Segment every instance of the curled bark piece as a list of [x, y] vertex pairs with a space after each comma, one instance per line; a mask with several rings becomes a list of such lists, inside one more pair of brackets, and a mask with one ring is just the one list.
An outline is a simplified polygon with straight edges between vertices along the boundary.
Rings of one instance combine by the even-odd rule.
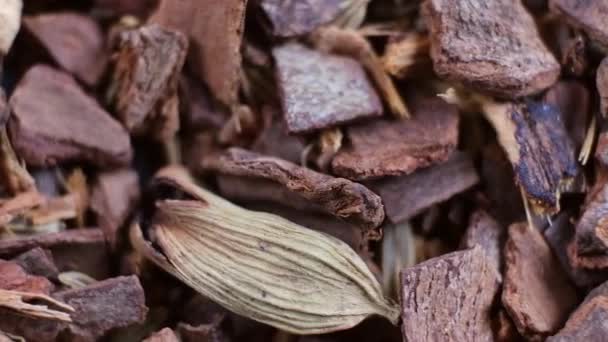
[[[378, 314], [397, 324], [399, 313], [396, 305], [383, 297], [380, 285], [365, 264], [352, 249], [339, 240], [297, 225], [275, 215], [245, 210], [195, 185], [184, 171], [177, 169], [163, 169], [153, 182], [158, 196], [153, 208], [154, 212], [147, 231], [152, 240], [145, 240], [140, 227], [136, 224], [131, 227], [131, 241], [139, 252], [205, 296], [239, 314], [293, 333], [304, 334], [324, 333], [351, 328], [371, 314]], [[206, 253], [199, 253], [202, 247]]]
[[201, 161], [200, 166], [201, 170], [214, 172], [219, 174], [262, 179], [278, 183], [283, 188], [312, 204], [320, 206], [327, 212], [337, 217], [362, 226], [371, 237], [378, 234], [373, 230], [380, 225], [384, 218], [384, 211], [380, 198], [371, 191], [362, 185], [342, 178], [335, 178], [291, 163], [277, 158], [269, 157], [238, 148], [231, 148], [222, 153], [211, 155]]

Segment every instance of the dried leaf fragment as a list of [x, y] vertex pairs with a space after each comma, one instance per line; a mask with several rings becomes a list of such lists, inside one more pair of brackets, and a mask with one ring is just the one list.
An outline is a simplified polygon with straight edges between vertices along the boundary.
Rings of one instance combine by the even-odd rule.
[[[163, 268], [205, 296], [239, 314], [293, 333], [304, 334], [322, 333], [350, 328], [372, 314], [382, 315], [396, 324], [399, 314], [395, 305], [383, 298], [381, 287], [360, 257], [342, 241], [300, 226], [274, 215], [242, 209], [195, 185], [182, 170], [166, 169], [157, 176], [155, 182], [157, 189], [172, 189], [183, 200], [159, 198], [155, 204], [155, 211], [148, 232], [153, 240], [145, 241], [138, 224], [131, 228], [131, 240], [136, 249]], [[201, 248], [207, 252], [200, 253]]]

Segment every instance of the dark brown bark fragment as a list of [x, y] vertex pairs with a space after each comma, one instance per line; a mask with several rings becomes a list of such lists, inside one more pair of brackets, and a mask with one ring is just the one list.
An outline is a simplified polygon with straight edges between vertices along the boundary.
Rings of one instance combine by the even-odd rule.
[[402, 290], [402, 332], [405, 341], [492, 341], [492, 335], [490, 311], [499, 287], [494, 268], [480, 247], [467, 250], [455, 252], [437, 257], [426, 261], [413, 267], [405, 269], [401, 274]]
[[169, 328], [164, 328], [159, 331], [154, 333], [150, 336], [146, 338], [143, 342], [180, 342], [180, 340], [174, 332]]
[[50, 13], [23, 17], [23, 28], [35, 38], [61, 68], [71, 73], [77, 78], [90, 86], [95, 86], [99, 81], [106, 67], [108, 55], [104, 45], [104, 36], [100, 26], [92, 17], [70, 12]]
[[486, 212], [480, 209], [474, 212], [470, 218], [468, 227], [461, 241], [461, 247], [466, 248], [472, 248], [476, 245], [479, 245], [485, 253], [488, 259], [493, 266], [497, 274], [497, 279], [502, 280], [501, 272], [502, 266], [502, 248], [504, 244], [506, 236], [506, 230]]
[[558, 79], [560, 66], [554, 57], [544, 45], [540, 37], [534, 20], [520, 1], [502, 0], [482, 3], [470, 0], [430, 0], [423, 3], [422, 13], [430, 30], [431, 52], [435, 71], [439, 77], [461, 82], [480, 91], [501, 97], [512, 98], [534, 94], [548, 87]]
[[311, 0], [290, 0], [286, 1], [276, 0], [263, 0], [260, 4], [270, 22], [270, 29], [273, 35], [279, 37], [289, 37], [307, 34], [316, 28], [329, 23], [335, 19], [344, 9], [344, 0], [338, 0], [321, 1]]
[[266, 105], [262, 110], [266, 120], [264, 128], [250, 149], [256, 152], [286, 160], [296, 164], [300, 163], [305, 146], [304, 140], [297, 136], [288, 135], [285, 119], [280, 115], [280, 111]]
[[559, 0], [549, 0], [549, 6], [552, 11], [562, 16], [572, 25], [583, 30], [593, 42], [597, 44], [603, 49], [608, 51], [608, 26], [606, 26], [606, 19], [608, 16], [608, 4], [604, 1]]
[[129, 131], [137, 135], [147, 134], [159, 140], [165, 141], [171, 138], [179, 128], [179, 112], [178, 87], [179, 76], [185, 60], [188, 44], [187, 38], [181, 32], [163, 28], [157, 25], [148, 25], [137, 29], [123, 32], [119, 37], [117, 45], [118, 51], [116, 55], [111, 87], [112, 100], [117, 116]]
[[519, 332], [528, 339], [541, 340], [554, 333], [562, 326], [568, 315], [578, 302], [577, 294], [543, 237], [535, 228], [529, 226], [525, 223], [515, 223], [509, 227], [509, 236], [505, 248], [504, 256], [505, 260], [505, 271], [503, 284], [502, 303], [512, 318]]
[[608, 254], [608, 184], [604, 184], [597, 192], [590, 192], [588, 201], [581, 217], [576, 226], [575, 241], [578, 255]]
[[596, 77], [596, 82], [597, 90], [600, 96], [600, 110], [603, 116], [606, 117], [608, 116], [608, 56], [602, 60], [602, 61], [598, 67]]
[[378, 116], [382, 115], [382, 105], [378, 96], [368, 79], [362, 66], [351, 58], [319, 52], [296, 43], [288, 43], [273, 49], [273, 54], [276, 61], [277, 79], [284, 116], [290, 133], [305, 133], [343, 124], [362, 118]]
[[229, 106], [236, 104], [238, 99], [239, 78], [241, 69], [241, 42], [244, 29], [244, 19], [247, 0], [227, 0], [219, 2], [215, 0], [187, 0], [183, 1], [161, 0], [156, 12], [150, 17], [149, 22], [180, 31], [190, 38], [189, 64], [196, 75], [205, 82], [216, 99]]
[[587, 44], [585, 38], [582, 34], [578, 34], [565, 41], [562, 46], [560, 43], [561, 60], [561, 64], [566, 71], [575, 76], [580, 77], [586, 72], [589, 64], [587, 53]]
[[12, 261], [5, 261], [0, 259], [0, 289], [26, 292], [39, 293], [49, 295], [54, 289], [53, 284], [43, 277], [28, 274], [20, 265]]
[[119, 165], [126, 165], [131, 161], [132, 153], [129, 137], [124, 128], [99, 106], [95, 100], [84, 93], [72, 77], [64, 73], [43, 65], [36, 65], [29, 70], [18, 84], [10, 99], [10, 104], [13, 114], [9, 121], [9, 132], [17, 154], [32, 166], [49, 166], [71, 161], [79, 161], [88, 162], [100, 168], [108, 168]]
[[384, 204], [387, 218], [394, 224], [411, 218], [434, 204], [440, 203], [459, 193], [464, 191], [476, 184], [479, 179], [470, 157], [466, 153], [456, 152], [445, 162], [425, 169], [420, 170], [410, 175], [385, 178], [364, 183], [380, 196]]
[[107, 240], [114, 249], [120, 241], [120, 233], [119, 229], [121, 228], [139, 200], [140, 193], [137, 173], [133, 170], [129, 169], [100, 173], [92, 190], [91, 207], [96, 214], [99, 227], [103, 230]]
[[570, 316], [563, 329], [557, 334], [547, 339], [548, 342], [593, 341], [603, 341], [608, 334], [608, 327], [605, 322], [608, 318], [608, 283], [603, 283], [588, 294], [583, 302]]
[[574, 145], [575, 150], [579, 151], [583, 144], [587, 132], [587, 128], [591, 114], [591, 108], [590, 95], [588, 90], [583, 83], [576, 81], [559, 81], [546, 92], [543, 98], [544, 102], [554, 106], [558, 109], [561, 114], [561, 118]]
[[407, 104], [413, 114], [412, 119], [396, 121], [387, 119], [351, 126], [346, 129], [346, 146], [335, 155], [332, 162], [332, 170], [336, 175], [355, 180], [361, 180], [386, 176], [398, 176], [412, 173], [416, 170], [447, 160], [449, 156], [455, 149], [458, 142], [458, 136], [459, 118], [456, 107], [448, 104], [439, 98], [416, 98]]
[[104, 279], [110, 275], [109, 254], [103, 233], [100, 229], [77, 229], [75, 230], [68, 230], [56, 233], [43, 234], [17, 238], [6, 239], [0, 240], [0, 258], [11, 257], [36, 247], [40, 247], [48, 249], [52, 252], [56, 265], [60, 271], [78, 271], [86, 274], [98, 279]]
[[292, 163], [281, 159], [266, 156], [238, 148], [231, 148], [220, 154], [215, 154], [203, 159], [200, 164], [200, 168], [204, 171], [210, 171], [218, 174], [242, 177], [250, 177], [279, 183], [281, 187], [311, 203], [322, 207], [326, 212], [350, 222], [361, 226], [371, 236], [377, 236], [375, 229], [384, 221], [384, 210], [380, 198], [371, 191], [362, 185], [342, 178], [335, 178]]
[[59, 271], [53, 259], [53, 257], [50, 251], [39, 247], [36, 247], [13, 258], [12, 261], [21, 266], [27, 273], [52, 279], [56, 277]]
[[210, 94], [206, 87], [197, 80], [192, 77], [186, 76], [182, 76], [180, 84], [181, 93], [180, 96], [180, 105], [182, 109], [181, 128], [190, 132], [196, 132], [201, 130], [220, 129], [229, 118], [227, 114], [219, 108], [213, 102]]

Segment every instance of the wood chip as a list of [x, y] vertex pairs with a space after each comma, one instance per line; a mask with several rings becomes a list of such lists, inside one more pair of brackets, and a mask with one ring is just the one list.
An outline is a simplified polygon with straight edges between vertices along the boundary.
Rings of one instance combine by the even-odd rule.
[[50, 281], [43, 277], [28, 274], [20, 265], [15, 262], [0, 260], [0, 289], [15, 291], [37, 293], [48, 295], [54, 290], [54, 286]]
[[319, 2], [312, 0], [298, 1], [262, 0], [260, 5], [270, 22], [270, 29], [273, 35], [279, 37], [287, 37], [304, 35], [319, 27], [327, 24], [334, 20], [343, 10], [344, 4], [348, 1], [340, 0], [332, 0]]
[[597, 70], [596, 78], [596, 82], [597, 90], [600, 96], [600, 111], [604, 117], [608, 117], [608, 56], [602, 60]]
[[[378, 116], [382, 115], [382, 105], [378, 96], [367, 78], [361, 65], [351, 58], [333, 55], [316, 51], [296, 43], [288, 43], [273, 49], [273, 53], [277, 66], [277, 76], [283, 110], [289, 133], [305, 133], [347, 123], [362, 118]], [[309, 85], [315, 83], [315, 88]]]
[[485, 93], [502, 97], [513, 98], [537, 93], [553, 84], [559, 76], [560, 66], [555, 58], [542, 42], [533, 18], [520, 1], [503, 0], [480, 3], [464, 0], [453, 1], [447, 0], [429, 0], [424, 3], [422, 13], [430, 30], [431, 52], [435, 71], [439, 77], [463, 83]]
[[582, 214], [576, 226], [575, 235], [577, 254], [608, 254], [608, 220], [606, 216], [608, 213], [608, 184], [604, 184], [600, 189], [594, 192], [590, 192], [588, 196], [589, 198]]
[[180, 342], [180, 338], [179, 340], [177, 336], [172, 329], [168, 328], [163, 328], [163, 329], [159, 331], [154, 333], [143, 341], [144, 342]]
[[59, 271], [54, 261], [52, 254], [49, 250], [38, 247], [36, 247], [20, 254], [11, 260], [19, 265], [29, 274], [43, 277], [53, 279], [57, 277]]
[[455, 149], [458, 142], [458, 136], [459, 118], [456, 107], [448, 104], [438, 98], [430, 98], [426, 97], [408, 101], [409, 106], [413, 113], [413, 119], [397, 121], [385, 119], [358, 125], [350, 126], [346, 129], [346, 144], [333, 159], [332, 164], [333, 173], [343, 177], [355, 180], [362, 180], [387, 176], [396, 176], [409, 174], [419, 169], [447, 160], [449, 156]]
[[476, 184], [479, 179], [470, 157], [464, 153], [455, 152], [446, 162], [418, 171], [410, 175], [395, 177], [389, 177], [364, 183], [382, 198], [387, 217], [391, 222], [396, 223], [407, 220], [420, 213], [425, 209], [431, 206], [442, 202], [461, 192], [466, 190]]
[[99, 106], [95, 100], [84, 93], [71, 76], [43, 65], [36, 65], [30, 69], [18, 84], [10, 99], [10, 103], [13, 113], [9, 121], [9, 132], [16, 151], [29, 165], [40, 166], [49, 166], [72, 161], [85, 161], [102, 168], [128, 164], [132, 157], [131, 146], [128, 135], [124, 128]]
[[498, 283], [494, 268], [479, 246], [469, 250], [454, 252], [431, 259], [415, 266], [404, 270], [401, 275], [402, 289], [402, 333], [405, 341], [483, 341], [492, 340], [492, 335], [490, 311], [498, 290]]
[[180, 72], [184, 63], [188, 46], [187, 38], [181, 32], [164, 28], [157, 25], [147, 25], [134, 30], [129, 30], [120, 34], [117, 44], [118, 51], [114, 57], [115, 62], [110, 89], [110, 96], [118, 118], [131, 133], [138, 135], [148, 135], [162, 141], [170, 140], [179, 128], [179, 115], [178, 84]]
[[255, 152], [283, 159], [292, 163], [299, 164], [305, 148], [304, 140], [297, 136], [293, 136], [288, 134], [286, 123], [284, 119], [280, 114], [280, 111], [268, 106], [263, 109], [265, 117], [265, 124], [263, 129], [254, 143], [251, 148]]
[[556, 332], [565, 321], [568, 315], [578, 302], [576, 291], [561, 268], [560, 264], [539, 232], [525, 223], [517, 223], [509, 226], [509, 236], [505, 248], [504, 256], [506, 269], [503, 284], [502, 303], [512, 318], [519, 332], [525, 337], [536, 340], [542, 339]]
[[606, 13], [608, 13], [608, 3], [601, 1], [589, 1], [569, 0], [550, 0], [549, 5], [550, 9], [564, 18], [572, 25], [577, 28], [582, 29], [594, 43], [598, 44], [603, 50], [608, 51], [608, 27], [605, 25], [606, 21]]
[[588, 124], [591, 117], [591, 104], [590, 93], [583, 83], [576, 81], [559, 81], [546, 92], [543, 98], [543, 102], [547, 103], [557, 108], [561, 114], [562, 121], [567, 130], [570, 137], [574, 144], [574, 147], [578, 152], [582, 146], [585, 139]]
[[468, 249], [473, 247], [478, 244], [485, 253], [489, 261], [496, 271], [498, 280], [502, 282], [502, 277], [501, 273], [502, 267], [502, 248], [506, 239], [506, 230], [491, 216], [486, 212], [480, 209], [474, 212], [470, 218], [468, 227], [461, 241], [461, 247]]
[[206, 129], [218, 129], [222, 127], [228, 119], [228, 114], [221, 110], [217, 105], [213, 103], [211, 95], [206, 87], [200, 82], [192, 77], [186, 76], [182, 76], [180, 84], [180, 103], [182, 115], [181, 129], [194, 132]]
[[99, 24], [91, 17], [72, 12], [62, 12], [60, 13], [48, 13], [23, 17], [23, 28], [33, 37], [61, 68], [71, 73], [77, 78], [90, 86], [95, 86], [99, 81], [105, 69], [108, 58], [108, 54], [103, 43], [105, 38]]
[[237, 148], [231, 148], [221, 154], [213, 155], [203, 159], [200, 166], [203, 170], [234, 176], [259, 178], [278, 183], [284, 188], [311, 203], [322, 207], [326, 212], [362, 227], [368, 235], [378, 237], [376, 229], [382, 222], [384, 218], [384, 212], [380, 198], [368, 189], [360, 184], [352, 182], [342, 178], [335, 178], [291, 163], [277, 158], [269, 157]]

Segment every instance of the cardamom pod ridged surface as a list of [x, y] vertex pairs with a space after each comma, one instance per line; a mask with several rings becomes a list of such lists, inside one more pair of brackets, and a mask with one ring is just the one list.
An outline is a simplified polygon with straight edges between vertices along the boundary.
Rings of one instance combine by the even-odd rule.
[[155, 213], [148, 229], [159, 250], [155, 250], [143, 238], [142, 232], [136, 225], [132, 227], [131, 238], [135, 247], [157, 264], [202, 294], [236, 313], [293, 333], [304, 334], [324, 333], [350, 328], [371, 315], [382, 315], [395, 324], [399, 317], [398, 307], [383, 297], [381, 287], [362, 259], [345, 243], [328, 235], [305, 228], [275, 215], [243, 209], [201, 188], [195, 189], [192, 184], [183, 184], [184, 179], [167, 181], [177, 181], [180, 186], [193, 200], [158, 199], [155, 204]]

